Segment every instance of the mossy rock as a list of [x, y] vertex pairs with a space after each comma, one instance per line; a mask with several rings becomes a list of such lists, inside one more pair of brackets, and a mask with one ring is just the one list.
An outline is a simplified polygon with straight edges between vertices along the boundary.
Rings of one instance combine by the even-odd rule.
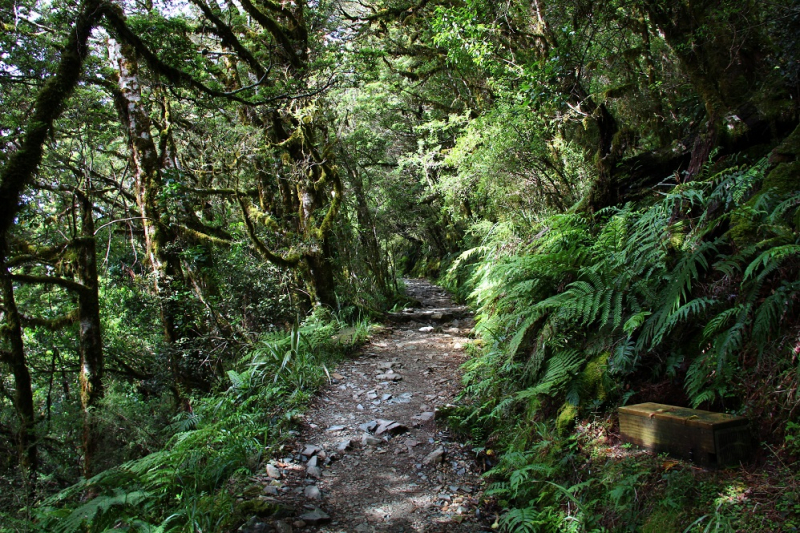
[[772, 151], [771, 162], [790, 161], [798, 160], [797, 159], [800, 154], [800, 126], [799, 126], [790, 134]]
[[[731, 215], [731, 225], [727, 235], [733, 242], [740, 249], [756, 243], [758, 240], [757, 234], [758, 224], [754, 223], [747, 209], [739, 209], [734, 211]], [[745, 207], [749, 204], [757, 202], [763, 193], [759, 193], [748, 201]]]
[[356, 327], [347, 327], [342, 329], [337, 333], [330, 337], [335, 344], [350, 345], [354, 344], [358, 331]]
[[255, 498], [263, 494], [264, 489], [262, 485], [252, 485], [242, 490], [242, 496], [250, 498]]
[[[610, 352], [604, 352], [590, 359], [576, 378], [580, 396], [580, 403], [604, 403], [608, 396], [607, 378], [606, 371]], [[580, 413], [579, 406], [567, 401], [561, 406], [556, 419], [556, 428], [559, 435], [564, 436], [574, 427], [575, 421]]]
[[606, 371], [611, 352], [604, 352], [589, 360], [584, 368], [578, 377], [581, 393], [582, 400], [596, 401], [603, 402], [607, 399], [608, 393], [606, 382]]
[[800, 189], [800, 161], [792, 161], [778, 164], [767, 176], [764, 180], [762, 190], [769, 190], [780, 195], [788, 194]]
[[570, 432], [574, 428], [579, 411], [578, 406], [572, 404], [566, 401], [559, 411], [556, 421], [556, 429], [559, 436], [563, 436]]
[[295, 512], [290, 508], [277, 503], [260, 499], [247, 499], [236, 503], [234, 514], [242, 519], [253, 516], [283, 518], [289, 516], [294, 516]]
[[281, 508], [276, 503], [258, 499], [247, 499], [238, 503], [236, 507], [236, 512], [242, 515], [249, 516], [254, 515], [264, 517], [273, 515]]
[[763, 185], [763, 190], [771, 190], [778, 194], [785, 194], [793, 192], [799, 189], [800, 181], [800, 140], [800, 127], [798, 127], [775, 148], [770, 156], [770, 163], [776, 164], [775, 168], [766, 176]]

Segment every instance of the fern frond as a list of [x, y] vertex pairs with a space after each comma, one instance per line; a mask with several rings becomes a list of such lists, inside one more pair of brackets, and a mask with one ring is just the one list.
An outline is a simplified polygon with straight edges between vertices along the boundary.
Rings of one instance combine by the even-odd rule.
[[629, 337], [616, 347], [609, 362], [609, 372], [613, 374], [628, 374], [634, 370], [638, 361], [638, 353], [636, 347], [636, 343]]
[[707, 365], [706, 357], [699, 357], [688, 368], [685, 380], [685, 388], [694, 408], [703, 402], [714, 398], [714, 393], [705, 390], [709, 372]]
[[766, 250], [759, 255], [755, 260], [750, 263], [744, 273], [743, 279], [746, 281], [760, 268], [764, 270], [777, 268], [783, 261], [790, 257], [800, 255], [800, 244], [788, 244], [786, 245], [773, 247]]
[[645, 321], [648, 316], [652, 314], [650, 311], [640, 311], [629, 317], [629, 318], [623, 326], [623, 330], [629, 337], [632, 336], [633, 332], [641, 326]]
[[691, 318], [695, 318], [704, 313], [711, 307], [719, 302], [715, 299], [702, 297], [691, 300], [676, 310], [667, 317], [663, 325], [654, 336], [653, 341], [653, 345], [658, 345], [679, 323], [686, 322]]
[[702, 334], [704, 340], [709, 340], [710, 339], [722, 330], [731, 318], [747, 310], [745, 304], [738, 304], [723, 311], [709, 321], [705, 327]]
[[643, 347], [649, 344], [651, 348], [657, 345], [664, 337], [670, 324], [671, 316], [678, 311], [691, 293], [693, 282], [699, 279], [701, 270], [707, 270], [709, 265], [707, 254], [718, 252], [716, 242], [703, 242], [691, 254], [687, 254], [681, 259], [668, 280], [665, 291], [659, 297], [659, 302], [652, 316], [647, 320], [639, 340], [639, 346]]
[[758, 347], [759, 353], [763, 353], [767, 342], [774, 331], [780, 327], [782, 316], [791, 309], [794, 300], [800, 291], [800, 282], [796, 281], [792, 283], [784, 281], [780, 287], [771, 295], [767, 297], [755, 312], [752, 334], [753, 343]]

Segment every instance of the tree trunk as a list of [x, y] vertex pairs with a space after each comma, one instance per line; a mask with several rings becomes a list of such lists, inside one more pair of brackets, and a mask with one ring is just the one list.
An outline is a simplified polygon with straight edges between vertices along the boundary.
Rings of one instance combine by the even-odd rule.
[[27, 366], [22, 335], [21, 319], [15, 301], [13, 285], [6, 262], [7, 247], [5, 237], [0, 234], [0, 275], [2, 286], [2, 296], [5, 309], [3, 332], [11, 349], [3, 353], [2, 358], [9, 366], [15, 381], [14, 405], [18, 415], [20, 424], [17, 437], [19, 464], [26, 478], [31, 484], [31, 490], [36, 479], [38, 467], [38, 456], [35, 413], [32, 390], [31, 377]]
[[161, 173], [163, 161], [159, 154], [151, 132], [151, 122], [142, 102], [136, 54], [132, 47], [126, 44], [116, 44], [111, 51], [117, 60], [119, 92], [116, 96], [119, 113], [127, 131], [132, 152], [136, 189], [137, 203], [142, 214], [146, 249], [154, 280], [154, 288], [159, 300], [164, 342], [167, 350], [170, 370], [175, 381], [177, 398], [181, 400], [180, 388], [185, 385], [177, 345], [180, 335], [176, 319], [180, 312], [180, 303], [176, 296], [184, 280], [179, 258], [174, 249], [175, 233], [170, 229], [168, 216], [162, 204], [162, 178]]
[[94, 235], [94, 223], [91, 199], [82, 193], [79, 198], [81, 211], [81, 237], [78, 242], [78, 251], [77, 272], [79, 280], [84, 287], [79, 293], [79, 329], [81, 402], [84, 418], [82, 443], [84, 456], [83, 461], [83, 475], [86, 480], [94, 474], [94, 461], [98, 438], [97, 431], [97, 424], [94, 410], [104, 393], [103, 381], [104, 365], [103, 344], [101, 330], [99, 292], [97, 270], [96, 242]]
[[356, 202], [356, 216], [360, 228], [359, 237], [365, 248], [367, 258], [366, 262], [369, 269], [372, 273], [381, 292], [387, 296], [392, 292], [388, 284], [388, 272], [376, 233], [375, 223], [367, 202], [360, 173], [345, 162], [350, 179], [350, 183]]
[[312, 301], [315, 306], [323, 306], [335, 309], [337, 302], [335, 290], [336, 286], [333, 266], [331, 263], [331, 253], [330, 246], [326, 238], [319, 246], [320, 250], [316, 253], [305, 255], [305, 262], [308, 267], [309, 273], [305, 280], [312, 292]]

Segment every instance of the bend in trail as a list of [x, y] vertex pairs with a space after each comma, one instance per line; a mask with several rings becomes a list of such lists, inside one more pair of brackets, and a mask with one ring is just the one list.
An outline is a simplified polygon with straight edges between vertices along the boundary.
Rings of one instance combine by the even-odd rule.
[[267, 524], [249, 523], [241, 531], [310, 531], [331, 533], [488, 531], [478, 507], [483, 482], [470, 447], [453, 440], [446, 428], [435, 419], [436, 408], [451, 402], [460, 389], [459, 367], [465, 358], [463, 347], [473, 322], [466, 307], [455, 307], [444, 291], [424, 280], [406, 280], [407, 294], [421, 303], [420, 307], [389, 315], [393, 324], [374, 336], [357, 354], [331, 373], [331, 383], [319, 393], [306, 416], [292, 453], [269, 464], [259, 480], [265, 485], [263, 499], [280, 503], [294, 509], [296, 514]]

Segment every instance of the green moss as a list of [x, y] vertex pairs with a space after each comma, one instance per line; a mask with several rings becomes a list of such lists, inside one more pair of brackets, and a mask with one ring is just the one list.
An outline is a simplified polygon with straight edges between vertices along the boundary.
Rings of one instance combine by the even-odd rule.
[[669, 238], [669, 242], [672, 248], [676, 250], [681, 250], [685, 241], [686, 234], [681, 231], [671, 233]]
[[242, 517], [257, 515], [262, 517], [275, 515], [280, 513], [282, 509], [281, 506], [273, 502], [257, 499], [251, 499], [238, 502], [236, 506], [236, 514]]
[[606, 371], [610, 352], [604, 352], [589, 360], [583, 370], [578, 377], [581, 391], [581, 397], [583, 401], [604, 402], [607, 398], [608, 393], [605, 381], [606, 379]]
[[756, 243], [758, 239], [757, 234], [758, 225], [755, 223], [750, 215], [750, 211], [747, 207], [758, 202], [763, 193], [758, 193], [743, 206], [731, 213], [731, 225], [727, 235], [739, 249]]
[[679, 520], [679, 516], [674, 509], [657, 509], [650, 515], [642, 526], [641, 533], [668, 533], [679, 532], [683, 530], [680, 525]]
[[[608, 388], [606, 384], [606, 373], [607, 363], [610, 356], [610, 352], [604, 352], [589, 360], [576, 378], [580, 393], [580, 403], [597, 405], [606, 401], [608, 394]], [[556, 420], [556, 428], [559, 436], [563, 436], [574, 427], [575, 420], [580, 414], [579, 405], [574, 405], [570, 402], [565, 402], [559, 411]]]
[[763, 190], [768, 190], [772, 189], [774, 193], [783, 194], [789, 193], [798, 189], [798, 176], [800, 176], [800, 127], [798, 127], [773, 150], [770, 159], [771, 163], [777, 163], [776, 167], [768, 174], [763, 183]]
[[778, 164], [767, 176], [764, 180], [763, 186], [763, 190], [772, 190], [773, 193], [782, 194], [790, 193], [797, 190], [800, 185], [800, 161], [793, 161]]
[[578, 415], [578, 406], [572, 404], [566, 401], [559, 411], [556, 421], [556, 428], [559, 436], [562, 436], [566, 434], [574, 427], [576, 419]]
[[793, 132], [782, 141], [780, 145], [772, 151], [777, 155], [792, 156], [797, 157], [800, 153], [800, 125]]

